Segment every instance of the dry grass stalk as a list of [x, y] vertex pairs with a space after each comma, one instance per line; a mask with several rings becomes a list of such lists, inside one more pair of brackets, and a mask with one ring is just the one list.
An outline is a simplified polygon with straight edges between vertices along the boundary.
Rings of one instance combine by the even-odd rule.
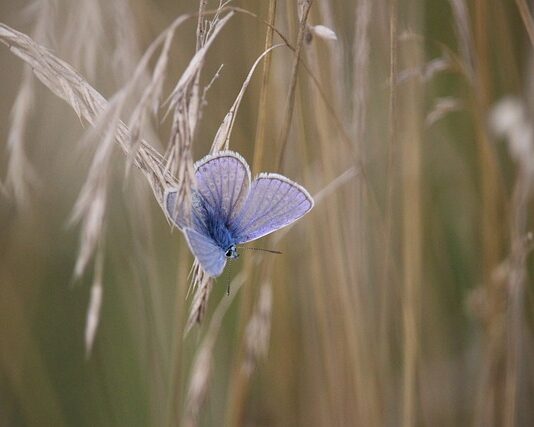
[[[409, 427], [418, 424], [418, 414], [417, 410], [420, 349], [421, 344], [420, 331], [420, 317], [421, 291], [423, 266], [422, 262], [423, 246], [422, 213], [422, 108], [423, 91], [422, 82], [412, 79], [399, 93], [399, 132], [401, 136], [402, 176], [402, 244], [403, 290], [402, 311], [403, 339], [402, 406], [402, 426]], [[419, 67], [424, 60], [421, 43], [413, 41], [405, 47], [401, 59], [407, 68]], [[414, 31], [420, 31], [422, 23], [418, 10], [414, 8], [408, 18], [407, 25], [411, 25]]]
[[272, 46], [262, 53], [256, 60], [250, 70], [242, 86], [240, 91], [228, 113], [226, 115], [215, 136], [211, 149], [212, 153], [222, 150], [228, 150], [229, 148], [230, 137], [234, 124], [236, 115], [246, 90], [252, 78], [254, 72], [257, 66], [263, 58], [269, 54], [273, 49], [285, 45], [281, 44], [276, 44], [278, 45]]
[[242, 274], [234, 278], [231, 284], [233, 291], [228, 297], [221, 300], [211, 319], [205, 336], [199, 347], [194, 359], [185, 401], [184, 416], [180, 425], [191, 427], [197, 426], [199, 422], [200, 411], [206, 400], [213, 369], [213, 359], [215, 346], [224, 317], [243, 283], [247, 278]]
[[355, 30], [353, 50], [353, 65], [354, 69], [353, 76], [353, 111], [352, 124], [353, 128], [352, 133], [355, 143], [358, 147], [358, 155], [361, 157], [364, 151], [363, 146], [366, 133], [366, 119], [368, 90], [369, 84], [368, 78], [369, 60], [369, 27], [372, 11], [372, 3], [368, 0], [360, 0], [356, 8], [356, 14]]
[[532, 14], [526, 1], [524, 0], [516, 0], [515, 2], [519, 10], [521, 18], [522, 18], [524, 26], [528, 34], [530, 41], [531, 45], [534, 46], [534, 20]]
[[[493, 282], [493, 272], [502, 261], [504, 236], [502, 212], [501, 208], [504, 195], [501, 188], [502, 179], [497, 156], [493, 148], [493, 142], [487, 128], [488, 115], [493, 89], [490, 55], [491, 49], [490, 38], [492, 33], [486, 25], [489, 17], [489, 6], [487, 0], [476, 2], [473, 13], [474, 17], [473, 31], [474, 35], [474, 48], [475, 70], [473, 86], [474, 95], [473, 104], [475, 124], [478, 161], [480, 173], [481, 196], [480, 209], [480, 239], [482, 258], [481, 270], [482, 286], [488, 287], [488, 299], [500, 299], [499, 289]], [[484, 363], [482, 364], [481, 381], [478, 392], [478, 402], [476, 413], [475, 425], [489, 426], [498, 419], [502, 398], [502, 371], [500, 366], [504, 352], [505, 341], [501, 339], [503, 332], [499, 316], [495, 316], [487, 326], [485, 333]], [[497, 306], [497, 302], [489, 304]]]
[[505, 263], [503, 278], [507, 285], [506, 330], [506, 359], [505, 386], [502, 422], [504, 426], [511, 427], [517, 425], [518, 407], [520, 400], [520, 391], [523, 387], [525, 372], [525, 367], [522, 358], [525, 347], [525, 335], [527, 328], [525, 321], [525, 301], [528, 272], [527, 260], [532, 244], [532, 237], [528, 230], [528, 208], [529, 202], [532, 197], [532, 184], [534, 176], [534, 129], [520, 100], [512, 98], [508, 98], [499, 102], [492, 110], [490, 116], [490, 123], [497, 135], [506, 137], [511, 157], [518, 163], [518, 172], [511, 205], [512, 211], [510, 229], [511, 240], [509, 257]]
[[301, 56], [301, 52], [307, 31], [307, 22], [312, 3], [312, 0], [298, 0], [297, 5], [298, 9], [299, 25], [294, 59], [291, 73], [291, 77], [286, 104], [286, 111], [284, 115], [284, 119], [278, 140], [278, 146], [280, 150], [277, 165], [277, 169], [280, 169], [284, 157], [290, 129], [292, 121], [297, 83], [298, 71]]
[[456, 32], [461, 54], [468, 77], [471, 82], [473, 82], [474, 76], [474, 69], [476, 60], [474, 56], [474, 46], [472, 34], [470, 28], [470, 20], [468, 8], [464, 0], [449, 0], [453, 13]]
[[[252, 165], [252, 170], [257, 171], [263, 163], [263, 157], [267, 125], [267, 105], [269, 89], [272, 54], [268, 53], [263, 64], [261, 89], [260, 89], [258, 113], [256, 131], [256, 135], [254, 147], [254, 155]], [[269, 4], [266, 33], [264, 47], [265, 52], [273, 45], [273, 39], [274, 27], [276, 18], [277, 0], [269, 0]]]
[[385, 177], [386, 193], [384, 216], [384, 265], [380, 277], [380, 304], [381, 308], [379, 328], [379, 357], [381, 373], [381, 388], [386, 389], [388, 380], [391, 374], [390, 347], [388, 336], [388, 330], [392, 316], [390, 306], [392, 299], [389, 285], [392, 281], [392, 242], [394, 194], [398, 175], [398, 170], [394, 161], [398, 150], [397, 132], [398, 128], [398, 88], [396, 82], [398, 78], [398, 49], [399, 45], [398, 24], [398, 0], [391, 0], [388, 7], [389, 18], [389, 75], [390, 89], [388, 95], [388, 129], [386, 151]]

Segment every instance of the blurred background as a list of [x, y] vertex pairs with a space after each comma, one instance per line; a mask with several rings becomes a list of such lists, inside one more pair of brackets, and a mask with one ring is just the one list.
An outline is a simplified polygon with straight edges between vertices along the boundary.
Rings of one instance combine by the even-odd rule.
[[[254, 62], [270, 44], [284, 41], [269, 29], [269, 21], [292, 47], [278, 47], [256, 69], [238, 112], [229, 147], [247, 158], [254, 172], [277, 171], [304, 185], [316, 199], [315, 209], [289, 229], [258, 241], [256, 246], [283, 251], [283, 256], [246, 251], [213, 285], [202, 321], [184, 334], [192, 302], [188, 274], [193, 260], [182, 234], [171, 229], [143, 173], [134, 167], [128, 172], [123, 151], [114, 149], [106, 175], [105, 204], [97, 254], [92, 255], [80, 279], [73, 278], [80, 247], [88, 236], [69, 218], [88, 178], [99, 140], [89, 137], [73, 109], [32, 76], [29, 68], [4, 45], [0, 43], [0, 147], [0, 426], [8, 426], [442, 426], [530, 426], [534, 424], [533, 310], [532, 199], [534, 160], [532, 49], [534, 34], [531, 6], [526, 0], [426, 1], [422, 0], [234, 1], [226, 5], [237, 8], [206, 54], [199, 86], [209, 87], [193, 140], [194, 161], [208, 153], [217, 130], [238, 94]], [[147, 47], [178, 16], [200, 10], [196, 2], [157, 0], [45, 0], [35, 1], [3, 0], [0, 4], [0, 22], [22, 32], [71, 65], [108, 100], [127, 84]], [[197, 16], [193, 16], [177, 29], [169, 56], [160, 109], [142, 128], [142, 136], [163, 155], [172, 132], [163, 103], [197, 51]], [[214, 0], [200, 3], [208, 12], [220, 4]], [[156, 67], [157, 54], [148, 64]]]

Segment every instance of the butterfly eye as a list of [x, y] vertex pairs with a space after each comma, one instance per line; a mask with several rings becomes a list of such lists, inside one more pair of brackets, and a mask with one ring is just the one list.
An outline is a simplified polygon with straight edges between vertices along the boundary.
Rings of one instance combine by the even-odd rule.
[[231, 245], [225, 252], [225, 256], [228, 258], [230, 258], [234, 259], [239, 257], [239, 254], [237, 253], [235, 245]]

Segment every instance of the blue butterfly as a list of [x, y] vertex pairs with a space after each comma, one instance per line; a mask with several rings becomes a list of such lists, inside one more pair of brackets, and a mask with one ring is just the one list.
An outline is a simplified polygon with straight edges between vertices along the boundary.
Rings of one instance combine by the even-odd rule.
[[192, 208], [189, 220], [177, 204], [177, 190], [173, 188], [166, 190], [164, 198], [164, 206], [171, 221], [184, 232], [190, 248], [204, 271], [213, 277], [219, 276], [225, 267], [227, 259], [238, 257], [236, 245], [249, 242], [271, 233], [294, 222], [312, 209], [314, 202], [307, 190], [282, 175], [271, 173], [261, 173], [251, 182], [249, 166], [242, 156], [233, 151], [223, 151], [206, 156], [195, 164], [196, 185], [192, 192]]

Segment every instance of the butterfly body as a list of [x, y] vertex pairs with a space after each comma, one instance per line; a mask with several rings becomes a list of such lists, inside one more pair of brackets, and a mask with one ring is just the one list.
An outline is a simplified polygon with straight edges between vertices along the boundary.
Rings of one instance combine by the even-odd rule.
[[251, 182], [249, 168], [245, 160], [237, 153], [230, 151], [223, 151], [206, 157], [195, 164], [196, 185], [193, 191], [191, 203], [193, 209], [188, 217], [177, 203], [177, 190], [168, 189], [165, 194], [165, 209], [172, 222], [184, 232], [191, 250], [200, 263], [204, 271], [214, 277], [221, 274], [228, 258], [238, 258], [236, 245], [252, 241], [288, 225], [300, 218], [313, 207], [313, 199], [305, 189], [282, 175], [263, 173], [259, 175]]
[[195, 229], [210, 237], [217, 245], [220, 248], [225, 252], [235, 245], [236, 241], [231, 232], [227, 219], [220, 215], [218, 210], [210, 206], [199, 193], [194, 193], [192, 197], [198, 200], [194, 205], [195, 206], [192, 217], [195, 222], [194, 225]]

